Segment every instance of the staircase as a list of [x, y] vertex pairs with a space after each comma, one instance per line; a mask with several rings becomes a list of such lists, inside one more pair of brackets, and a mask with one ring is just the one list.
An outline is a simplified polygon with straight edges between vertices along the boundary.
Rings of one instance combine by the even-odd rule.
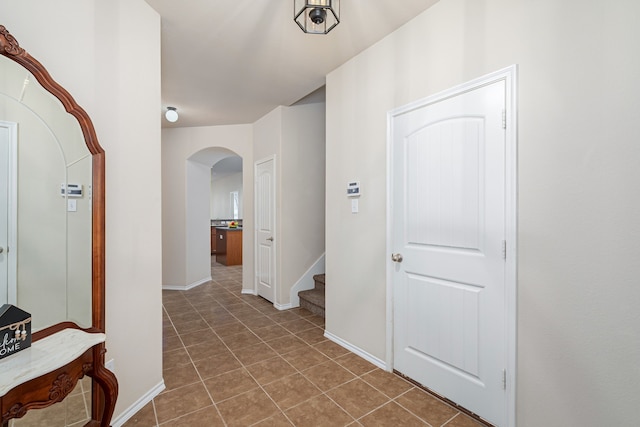
[[305, 309], [315, 314], [324, 318], [325, 316], [325, 274], [318, 274], [313, 276], [315, 284], [314, 289], [301, 291], [298, 294], [300, 301], [300, 307]]

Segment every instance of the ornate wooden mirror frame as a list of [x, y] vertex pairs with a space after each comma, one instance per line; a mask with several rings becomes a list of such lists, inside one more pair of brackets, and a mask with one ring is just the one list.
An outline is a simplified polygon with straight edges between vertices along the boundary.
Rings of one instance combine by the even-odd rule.
[[[117, 381], [113, 373], [105, 368], [105, 215], [105, 164], [104, 151], [98, 142], [93, 124], [87, 113], [78, 105], [70, 94], [52, 78], [42, 64], [23, 49], [5, 27], [0, 24], [0, 54], [19, 64], [31, 73], [44, 89], [60, 100], [66, 111], [78, 120], [86, 145], [92, 156], [92, 327], [82, 328], [73, 322], [67, 321], [56, 324], [34, 333], [32, 347], [40, 346], [53, 351], [71, 341], [78, 344], [74, 354], [44, 367], [32, 379], [18, 381], [2, 379], [5, 393], [0, 396], [0, 410], [2, 426], [7, 426], [10, 419], [23, 417], [28, 410], [46, 407], [61, 401], [72, 391], [79, 379], [86, 375], [92, 378], [92, 415], [86, 426], [108, 427], [114, 410], [118, 389]], [[31, 362], [31, 357], [25, 357], [22, 364], [19, 353], [0, 361], [0, 372], [9, 369], [18, 369]]]

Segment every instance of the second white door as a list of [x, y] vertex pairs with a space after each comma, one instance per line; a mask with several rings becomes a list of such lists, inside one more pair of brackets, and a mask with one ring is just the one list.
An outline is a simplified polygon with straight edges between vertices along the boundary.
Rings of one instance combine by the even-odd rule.
[[255, 163], [255, 173], [256, 245], [256, 285], [258, 295], [275, 304], [276, 262], [275, 221], [276, 212], [275, 207], [276, 201], [275, 186], [275, 158], [271, 158]]
[[15, 153], [16, 123], [0, 122], [0, 305], [8, 303], [16, 304], [16, 279], [15, 275], [16, 261], [14, 257], [17, 252], [15, 246], [13, 239], [15, 235], [15, 202], [14, 198], [15, 184]]

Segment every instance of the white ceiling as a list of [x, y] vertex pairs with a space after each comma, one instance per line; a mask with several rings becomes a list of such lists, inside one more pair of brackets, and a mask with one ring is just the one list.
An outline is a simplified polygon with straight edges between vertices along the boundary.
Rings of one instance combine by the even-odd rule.
[[438, 0], [342, 0], [340, 14], [341, 23], [327, 35], [312, 35], [303, 33], [293, 20], [293, 0], [146, 0], [162, 17], [162, 105], [158, 109], [164, 111], [168, 105], [176, 107], [180, 115], [179, 121], [172, 125], [163, 119], [163, 127], [181, 127], [252, 123], [279, 105], [290, 105], [324, 85], [325, 75], [434, 4]]

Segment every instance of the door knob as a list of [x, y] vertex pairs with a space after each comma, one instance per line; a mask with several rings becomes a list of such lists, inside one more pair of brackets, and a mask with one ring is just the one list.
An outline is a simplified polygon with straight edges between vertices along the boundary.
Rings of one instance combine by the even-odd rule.
[[272, 241], [275, 239], [272, 237], [270, 237], [265, 240]]
[[0, 254], [4, 252], [4, 248], [2, 247], [0, 247]]
[[391, 256], [391, 260], [394, 262], [400, 263], [403, 261], [403, 257], [401, 254], [397, 253], [398, 254], [392, 254]]

